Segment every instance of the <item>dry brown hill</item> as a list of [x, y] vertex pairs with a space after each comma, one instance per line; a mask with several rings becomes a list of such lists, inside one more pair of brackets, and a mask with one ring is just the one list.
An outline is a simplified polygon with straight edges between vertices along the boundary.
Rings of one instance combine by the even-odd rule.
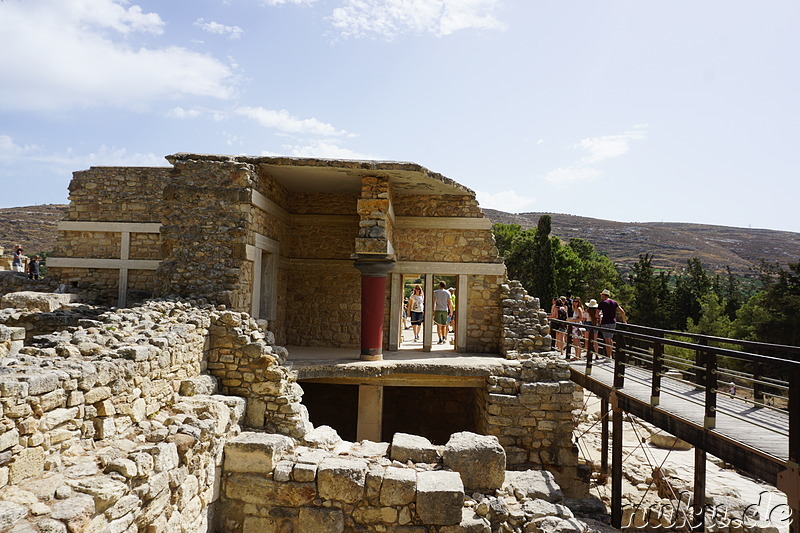
[[[674, 270], [683, 269], [688, 258], [699, 257], [707, 268], [718, 272], [729, 265], [734, 272], [746, 275], [751, 273], [750, 268], [762, 259], [783, 264], [800, 260], [800, 233], [781, 231], [679, 223], [626, 223], [562, 214], [549, 213], [552, 218], [552, 233], [566, 240], [575, 237], [584, 238], [626, 270], [637, 261], [639, 254], [649, 253], [654, 256], [654, 266]], [[0, 209], [0, 245], [7, 255], [19, 243], [28, 255], [53, 250], [57, 236], [56, 225], [63, 217], [67, 206], [59, 204], [41, 205]], [[518, 224], [526, 228], [535, 227], [541, 213], [529, 213], [515, 214], [488, 209], [483, 210], [493, 222]]]
[[[640, 254], [650, 253], [654, 256], [653, 265], [664, 269], [677, 270], [685, 267], [687, 259], [698, 256], [706, 268], [715, 271], [722, 271], [729, 265], [733, 272], [744, 275], [751, 274], [751, 267], [760, 263], [761, 259], [784, 264], [798, 261], [800, 257], [800, 233], [781, 231], [683, 223], [626, 223], [562, 214], [547, 213], [552, 217], [552, 233], [566, 240], [577, 237], [590, 241], [596, 248], [625, 270], [638, 260]], [[527, 228], [535, 227], [542, 213], [530, 213], [514, 214], [484, 208], [485, 215], [497, 223], [515, 223]]]
[[22, 246], [25, 254], [31, 256], [37, 253], [53, 251], [57, 236], [56, 227], [58, 222], [64, 217], [67, 206], [60, 204], [47, 204], [34, 206], [7, 208], [0, 208], [0, 247], [4, 248], [5, 255], [9, 255], [16, 246]]

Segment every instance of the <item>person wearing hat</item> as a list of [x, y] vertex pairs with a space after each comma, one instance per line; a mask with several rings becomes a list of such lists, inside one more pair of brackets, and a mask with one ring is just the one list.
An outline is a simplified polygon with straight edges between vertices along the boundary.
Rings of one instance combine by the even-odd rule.
[[601, 313], [601, 319], [600, 323], [601, 329], [601, 334], [604, 340], [606, 357], [611, 358], [613, 342], [613, 336], [617, 321], [617, 312], [621, 317], [621, 322], [626, 323], [626, 315], [623, 308], [615, 301], [610, 298], [611, 294], [608, 289], [604, 289], [600, 295], [601, 301], [598, 305], [598, 308]]

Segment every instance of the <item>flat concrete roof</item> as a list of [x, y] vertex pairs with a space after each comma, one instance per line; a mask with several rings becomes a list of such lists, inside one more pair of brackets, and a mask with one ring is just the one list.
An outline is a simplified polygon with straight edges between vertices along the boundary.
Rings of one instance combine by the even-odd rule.
[[361, 180], [364, 176], [389, 178], [394, 194], [414, 194], [475, 196], [474, 191], [438, 173], [433, 172], [418, 164], [409, 162], [308, 158], [264, 156], [238, 156], [207, 154], [177, 153], [166, 157], [171, 164], [181, 160], [232, 161], [251, 164], [276, 179], [288, 190], [294, 192], [319, 192], [324, 193], [347, 192], [361, 192]]

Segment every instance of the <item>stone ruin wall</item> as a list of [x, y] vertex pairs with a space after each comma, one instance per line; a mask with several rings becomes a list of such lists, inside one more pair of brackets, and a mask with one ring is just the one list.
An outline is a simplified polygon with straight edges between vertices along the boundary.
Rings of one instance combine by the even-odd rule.
[[132, 222], [160, 222], [160, 213], [158, 207], [161, 202], [163, 187], [173, 171], [168, 167], [92, 167], [88, 170], [74, 172], [69, 187], [70, 204], [67, 209], [65, 220], [74, 221], [113, 222], [121, 221]]
[[[144, 167], [92, 167], [88, 170], [74, 172], [69, 188], [70, 203], [65, 216], [65, 221], [161, 223], [162, 190], [172, 172], [172, 168]], [[53, 256], [58, 257], [105, 259], [120, 259], [121, 237], [120, 232], [60, 230]], [[110, 301], [116, 297], [120, 273], [113, 269], [86, 269], [49, 267], [49, 275], [69, 285], [75, 284], [85, 290], [92, 290], [102, 299]], [[130, 240], [129, 258], [134, 259], [160, 259], [162, 255], [162, 241], [158, 234], [132, 233]], [[128, 282], [130, 290], [152, 294], [156, 287], [154, 272], [136, 270], [130, 271]]]
[[[322, 487], [334, 478], [338, 487], [349, 473], [324, 461], [328, 454], [313, 452], [300, 459], [295, 450], [275, 462], [276, 468], [260, 477], [257, 486], [269, 489], [262, 492], [244, 488], [241, 468], [223, 466], [225, 444], [239, 432], [239, 423], [264, 431], [257, 435], [281, 435], [301, 443], [311, 429], [294, 376], [283, 364], [287, 353], [246, 314], [185, 302], [155, 301], [139, 308], [103, 313], [75, 310], [78, 318], [65, 330], [33, 339], [16, 355], [1, 351], [26, 337], [21, 327], [0, 326], [0, 355], [9, 371], [0, 378], [0, 515], [15, 522], [28, 521], [45, 531], [143, 531], [149, 525], [159, 530], [203, 530], [214, 519], [212, 502], [219, 516], [239, 516], [238, 525], [218, 524], [225, 531], [248, 533], [273, 522], [334, 524], [327, 531], [354, 531], [349, 524], [374, 532], [403, 527], [409, 532], [444, 531], [461, 523], [484, 524], [495, 516], [476, 517], [472, 510], [461, 506], [464, 494], [438, 509], [450, 517], [463, 510], [464, 518], [434, 527], [419, 512], [421, 473], [431, 468], [417, 466], [403, 473], [392, 469], [385, 453], [356, 457], [366, 491], [360, 505]], [[565, 362], [545, 355], [519, 354], [490, 375], [478, 409], [484, 432], [502, 444], [509, 468], [549, 468], [567, 495], [580, 493], [570, 435], [575, 398]], [[7, 309], [0, 311], [0, 321], [34, 329], [36, 322], [49, 314]], [[405, 501], [381, 500], [380, 486], [404, 483]], [[215, 395], [215, 382], [217, 378], [223, 395]]]
[[[278, 263], [277, 312], [269, 327], [280, 334], [277, 341], [308, 345], [334, 345], [352, 348], [359, 346], [359, 274], [350, 264], [359, 232], [359, 221], [355, 210], [359, 193], [290, 193], [262, 168], [222, 156], [184, 157], [170, 157], [175, 168], [132, 168], [98, 167], [73, 174], [67, 220], [95, 222], [136, 222], [163, 223], [160, 234], [131, 233], [129, 259], [163, 260], [157, 270], [128, 270], [128, 288], [131, 296], [179, 294], [188, 297], [204, 296], [235, 309], [250, 311], [253, 262], [247, 259], [247, 246], [255, 246], [257, 232], [279, 243], [281, 259]], [[388, 219], [385, 236], [391, 238], [399, 260], [467, 262], [498, 262], [497, 252], [490, 230], [397, 230]], [[499, 331], [500, 312], [494, 298], [485, 296], [487, 286], [492, 291], [500, 282], [497, 276], [472, 276], [471, 280], [467, 351], [496, 352], [501, 338]], [[392, 195], [396, 216], [483, 217], [473, 196]], [[119, 259], [122, 235], [118, 232], [61, 231], [55, 257]], [[117, 269], [52, 267], [49, 274], [67, 284], [90, 290], [109, 303], [116, 301], [120, 273]], [[252, 189], [291, 213], [312, 216], [291, 222], [279, 214], [269, 213], [251, 203]], [[383, 181], [366, 179], [366, 189], [376, 198], [385, 192]], [[333, 267], [315, 259], [341, 261]], [[387, 312], [385, 334], [389, 335]]]
[[[0, 391], [0, 526], [29, 523], [37, 531], [141, 531], [154, 526], [158, 531], [188, 529], [205, 532], [210, 519], [209, 507], [217, 497], [224, 442], [236, 434], [246, 405], [242, 398], [213, 395], [213, 384], [200, 373], [205, 369], [204, 347], [209, 340], [209, 331], [224, 315], [179, 302], [154, 302], [141, 308], [121, 310], [78, 321], [80, 325], [36, 339], [35, 345], [26, 345], [16, 355], [6, 353]], [[5, 309], [0, 315], [3, 322], [20, 311]], [[39, 313], [28, 313], [27, 321], [35, 322]], [[225, 326], [214, 333], [229, 335]], [[23, 330], [0, 325], [0, 329]]]

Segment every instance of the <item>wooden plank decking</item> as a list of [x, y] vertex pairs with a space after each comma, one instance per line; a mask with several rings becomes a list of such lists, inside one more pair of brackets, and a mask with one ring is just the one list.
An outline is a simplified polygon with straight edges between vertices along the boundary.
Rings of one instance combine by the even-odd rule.
[[[789, 418], [787, 413], [766, 408], [754, 407], [751, 403], [719, 394], [717, 398], [716, 428], [704, 429], [704, 390], [696, 388], [690, 384], [666, 377], [662, 377], [660, 404], [654, 407], [650, 404], [651, 390], [651, 372], [647, 369], [628, 366], [626, 370], [624, 386], [614, 393], [620, 408], [659, 427], [741, 469], [774, 485], [777, 480], [777, 473], [785, 469], [788, 458], [788, 448]], [[571, 366], [572, 380], [601, 397], [608, 399], [613, 387], [613, 361], [602, 358], [594, 361], [590, 377], [585, 375], [585, 361], [576, 361]]]

